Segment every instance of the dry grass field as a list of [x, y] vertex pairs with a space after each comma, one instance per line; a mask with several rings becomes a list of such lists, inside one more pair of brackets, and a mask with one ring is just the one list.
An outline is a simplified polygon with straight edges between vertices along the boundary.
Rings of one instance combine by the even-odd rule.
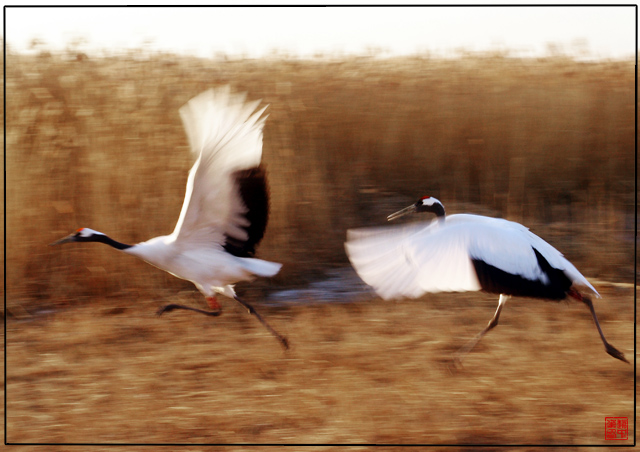
[[[183, 313], [156, 318], [154, 312], [164, 299], [132, 303], [122, 297], [95, 300], [94, 304], [22, 320], [10, 319], [7, 329], [8, 440], [18, 442], [236, 443], [523, 444], [604, 444], [604, 417], [625, 416], [633, 423], [633, 367], [610, 358], [604, 351], [585, 306], [517, 300], [506, 307], [499, 326], [492, 331], [454, 374], [448, 369], [450, 355], [483, 327], [495, 310], [495, 296], [442, 294], [417, 300], [386, 303], [380, 300], [263, 309], [271, 323], [289, 338], [293, 347], [286, 352], [255, 320], [233, 304], [226, 304], [226, 313], [215, 319]], [[597, 305], [607, 337], [629, 357], [633, 357], [633, 311], [628, 309], [633, 290], [599, 286], [605, 299]]]
[[[77, 58], [73, 55], [19, 55], [8, 52], [6, 66], [6, 369], [8, 442], [156, 443], [455, 444], [604, 444], [604, 417], [627, 416], [633, 431], [634, 368], [606, 355], [586, 306], [515, 299], [508, 303], [498, 325], [453, 374], [446, 365], [452, 353], [480, 330], [493, 315], [498, 297], [480, 293], [428, 295], [420, 299], [388, 302], [354, 293], [350, 303], [323, 303], [322, 297], [279, 306], [261, 302], [276, 290], [303, 289], [329, 271], [349, 266], [342, 247], [347, 228], [384, 224], [386, 215], [427, 194], [439, 197], [451, 213], [467, 211], [521, 221], [566, 254], [603, 294], [595, 305], [607, 338], [631, 360], [634, 356], [634, 234], [634, 62], [583, 63], [562, 57], [523, 61], [497, 55], [445, 60], [423, 58], [292, 61], [275, 60], [209, 61], [165, 55], [130, 54], [103, 58]], [[203, 303], [194, 286], [98, 244], [51, 248], [46, 245], [81, 226], [94, 228], [128, 244], [170, 232], [176, 223], [191, 162], [177, 109], [190, 98], [209, 87], [227, 84], [269, 104], [263, 159], [269, 173], [272, 217], [258, 256], [284, 263], [283, 271], [273, 279], [238, 286], [240, 290], [293, 345], [286, 353], [261, 325], [233, 302], [223, 299], [225, 314], [213, 320], [181, 311], [156, 318], [155, 309], [169, 301]]]

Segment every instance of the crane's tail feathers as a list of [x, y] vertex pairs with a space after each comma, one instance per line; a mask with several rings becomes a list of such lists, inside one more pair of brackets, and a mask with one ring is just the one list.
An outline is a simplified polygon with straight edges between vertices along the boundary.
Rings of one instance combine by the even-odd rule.
[[280, 271], [282, 264], [254, 258], [242, 258], [242, 260], [246, 269], [255, 275], [263, 277], [271, 277], [276, 275]]
[[588, 293], [598, 298], [601, 298], [600, 294], [597, 291], [589, 282], [577, 269], [572, 263], [562, 257], [564, 265], [564, 271], [571, 280], [573, 285], [577, 288], [579, 292]]
[[579, 292], [583, 293], [587, 293], [597, 298], [601, 298], [601, 296], [593, 286], [583, 277], [584, 281], [574, 280], [572, 287], [575, 287]]

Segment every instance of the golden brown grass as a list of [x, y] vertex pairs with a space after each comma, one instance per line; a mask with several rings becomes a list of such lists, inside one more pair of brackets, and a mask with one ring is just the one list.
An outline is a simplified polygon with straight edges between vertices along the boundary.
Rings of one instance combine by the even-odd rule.
[[[348, 304], [296, 306], [288, 309], [262, 308], [271, 323], [288, 336], [293, 346], [287, 353], [256, 321], [234, 304], [226, 304], [226, 313], [215, 319], [180, 312], [157, 319], [153, 314], [159, 303], [151, 300], [132, 305], [122, 298], [98, 300], [93, 304], [8, 323], [8, 440], [19, 442], [295, 443], [480, 444], [604, 444], [604, 416], [633, 416], [633, 368], [606, 355], [586, 308], [575, 303], [546, 303], [523, 299], [509, 302], [500, 323], [467, 359], [462, 369], [452, 375], [446, 366], [452, 352], [480, 330], [493, 313], [497, 297], [479, 294], [443, 294], [412, 301], [384, 302], [379, 299]], [[604, 297], [597, 307], [608, 339], [633, 359], [632, 290], [600, 286]]]

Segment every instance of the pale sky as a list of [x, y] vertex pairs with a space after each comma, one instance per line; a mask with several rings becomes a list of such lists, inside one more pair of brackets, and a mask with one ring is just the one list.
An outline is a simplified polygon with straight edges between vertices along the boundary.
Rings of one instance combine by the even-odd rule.
[[59, 8], [6, 8], [6, 40], [12, 50], [27, 51], [32, 40], [36, 37], [52, 50], [64, 50], [72, 41], [85, 40], [77, 49], [92, 55], [101, 49], [108, 53], [116, 53], [124, 49], [141, 48], [191, 54], [203, 57], [211, 57], [223, 53], [234, 56], [262, 57], [276, 49], [287, 54], [301, 56], [344, 54], [362, 54], [373, 48], [381, 49], [387, 55], [424, 53], [428, 51], [436, 55], [454, 56], [456, 48], [472, 51], [509, 50], [520, 56], [545, 56], [550, 44], [573, 56], [584, 56], [587, 51], [590, 58], [626, 58], [635, 56], [635, 7], [554, 7], [476, 7], [453, 7], [215, 7], [179, 8], [175, 7]]

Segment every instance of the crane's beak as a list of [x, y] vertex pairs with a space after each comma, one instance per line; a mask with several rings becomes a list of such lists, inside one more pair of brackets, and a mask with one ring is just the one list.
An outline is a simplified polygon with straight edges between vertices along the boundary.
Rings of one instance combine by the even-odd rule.
[[71, 242], [73, 242], [77, 241], [75, 232], [74, 233], [67, 236], [54, 242], [49, 244], [49, 246], [53, 246]]
[[389, 215], [387, 218], [388, 221], [391, 221], [408, 214], [416, 212], [416, 208], [415, 204], [413, 204], [401, 210]]

